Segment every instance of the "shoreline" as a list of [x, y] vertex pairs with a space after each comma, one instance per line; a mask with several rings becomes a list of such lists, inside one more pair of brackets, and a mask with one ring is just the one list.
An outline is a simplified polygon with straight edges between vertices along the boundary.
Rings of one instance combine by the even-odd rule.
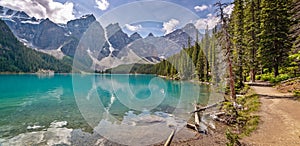
[[168, 76], [157, 75], [156, 76], [166, 79], [176, 81], [185, 81], [197, 84], [211, 85], [214, 83], [208, 82], [204, 82], [193, 79], [185, 80], [178, 79], [178, 80], [172, 78], [166, 77]]

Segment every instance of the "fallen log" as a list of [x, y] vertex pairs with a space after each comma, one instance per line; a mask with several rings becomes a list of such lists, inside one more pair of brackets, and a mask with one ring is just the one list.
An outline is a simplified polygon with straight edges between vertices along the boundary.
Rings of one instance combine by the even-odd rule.
[[216, 117], [221, 116], [225, 114], [225, 112], [216, 112], [218, 113], [214, 112], [209, 112], [211, 113], [204, 113], [204, 116], [208, 116], [207, 115], [211, 117], [218, 116]]
[[203, 111], [207, 109], [209, 109], [217, 106], [219, 104], [217, 103], [204, 107], [197, 109], [193, 110], [195, 111], [190, 112], [191, 114]]
[[164, 145], [165, 146], [170, 146], [172, 141], [175, 134], [176, 129], [174, 129], [168, 138]]

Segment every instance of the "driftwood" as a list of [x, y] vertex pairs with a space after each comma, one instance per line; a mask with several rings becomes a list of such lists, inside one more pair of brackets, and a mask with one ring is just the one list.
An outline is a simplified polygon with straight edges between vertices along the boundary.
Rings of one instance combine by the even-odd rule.
[[208, 109], [215, 107], [219, 104], [216, 103], [215, 104], [209, 105], [205, 107], [204, 107], [197, 109], [197, 107], [194, 111], [190, 112], [191, 114], [194, 113], [200, 112], [205, 110]]
[[[194, 112], [195, 118], [195, 125], [198, 125], [199, 127], [200, 123], [200, 119], [198, 113], [199, 112]], [[197, 111], [197, 107], [195, 105], [194, 109], [195, 107], [195, 111]]]
[[225, 112], [216, 112], [218, 113], [214, 112], [209, 112], [211, 113], [205, 113], [204, 116], [210, 115], [209, 116], [211, 117], [218, 116], [216, 117], [221, 116], [225, 114]]
[[176, 129], [174, 129], [168, 138], [164, 145], [165, 146], [170, 146], [172, 141], [175, 134]]
[[[195, 130], [198, 132], [200, 132], [201, 128], [200, 130], [200, 118], [197, 112], [195, 112], [194, 115], [195, 126]], [[197, 106], [195, 104], [194, 109], [195, 110], [197, 110]]]
[[[217, 103], [216, 103], [214, 104], [199, 108], [199, 106], [195, 104], [194, 105], [194, 111], [190, 112], [190, 113], [194, 114], [194, 124], [188, 123], [187, 123], [186, 127], [196, 131], [196, 132], [201, 133], [207, 134], [208, 132], [208, 128], [213, 132], [214, 129], [215, 131], [215, 126], [211, 123], [207, 121], [203, 120], [202, 122], [201, 116], [206, 116], [210, 117], [213, 120], [222, 122], [226, 122], [227, 121], [218, 117], [221, 116], [225, 114], [225, 112], [218, 112], [202, 113], [204, 110], [212, 108], [217, 106], [219, 104]], [[201, 115], [200, 117], [199, 115], [200, 113]]]
[[[195, 130], [196, 125], [188, 123], [187, 122], [187, 126], [186, 124], [187, 128], [193, 129], [191, 130]], [[197, 132], [198, 132], [198, 131], [197, 130]]]
[[207, 127], [213, 130], [215, 130], [216, 129], [214, 125], [212, 125], [206, 121], [202, 121], [203, 124]]

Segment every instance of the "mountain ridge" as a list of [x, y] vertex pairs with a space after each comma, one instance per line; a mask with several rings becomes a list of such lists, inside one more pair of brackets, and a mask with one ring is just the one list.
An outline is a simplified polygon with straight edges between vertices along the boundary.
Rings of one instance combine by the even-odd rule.
[[18, 41], [4, 21], [0, 20], [0, 72], [29, 72], [33, 73], [38, 71], [40, 69], [47, 69], [55, 71], [57, 73], [64, 73], [71, 72], [71, 66], [64, 62], [56, 59], [52, 56], [42, 53], [26, 47], [20, 42]]

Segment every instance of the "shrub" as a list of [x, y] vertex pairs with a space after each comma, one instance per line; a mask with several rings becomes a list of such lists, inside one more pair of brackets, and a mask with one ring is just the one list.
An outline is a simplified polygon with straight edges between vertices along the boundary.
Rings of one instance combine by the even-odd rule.
[[255, 79], [257, 80], [261, 80], [261, 75], [256, 75]]
[[247, 76], [246, 79], [248, 81], [250, 81], [250, 76]]
[[275, 78], [273, 73], [267, 73], [265, 74], [260, 75], [260, 79], [263, 81], [270, 81], [272, 83], [277, 83], [291, 78], [292, 77], [294, 76], [287, 74], [281, 74], [276, 77]]
[[292, 77], [291, 76], [287, 74], [281, 74], [276, 77], [274, 82], [277, 83], [288, 79]]
[[268, 73], [266, 74], [262, 74], [261, 76], [261, 80], [265, 81], [269, 81], [276, 80], [274, 78], [274, 74], [272, 73]]

